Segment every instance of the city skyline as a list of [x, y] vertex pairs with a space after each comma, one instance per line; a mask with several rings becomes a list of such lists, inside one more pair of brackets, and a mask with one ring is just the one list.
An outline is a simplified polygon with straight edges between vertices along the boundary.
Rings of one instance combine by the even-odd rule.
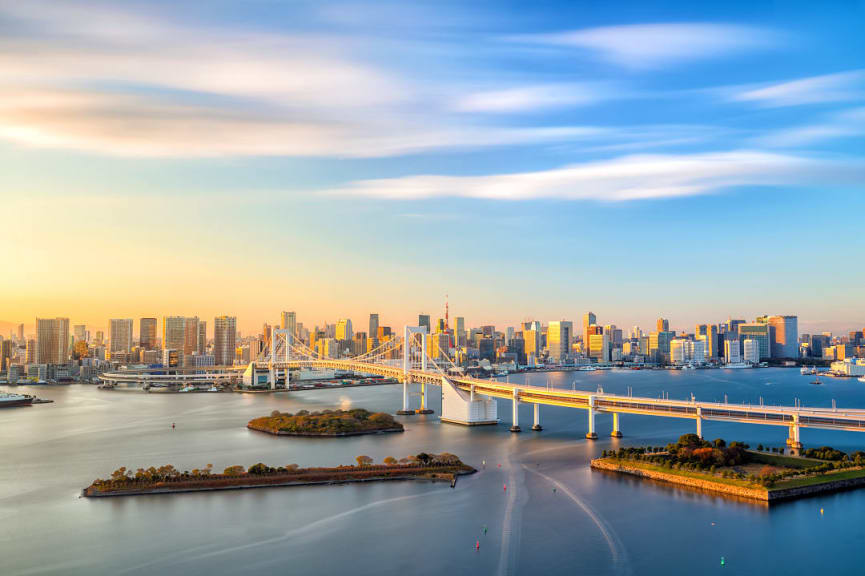
[[673, 2], [647, 12], [641, 2], [594, 8], [549, 1], [520, 7], [487, 2], [385, 3], [251, 3], [240, 18], [229, 3], [192, 4], [47, 0], [36, 3], [0, 3], [0, 21], [8, 32], [0, 126], [4, 219], [0, 238], [15, 247], [5, 261], [15, 280], [0, 285], [0, 321], [18, 322], [63, 315], [106, 328], [109, 317], [138, 317], [159, 310], [211, 318], [230, 312], [247, 331], [287, 304], [313, 318], [360, 317], [369, 309], [386, 310], [399, 321], [438, 307], [446, 292], [468, 318], [500, 325], [527, 317], [576, 319], [585, 307], [624, 325], [647, 324], [660, 314], [689, 325], [712, 318], [717, 309], [748, 318], [772, 309], [797, 311], [807, 329], [840, 331], [865, 322], [861, 293], [865, 272], [854, 262], [865, 246], [865, 235], [838, 232], [861, 229], [865, 76], [861, 8], [846, 6], [814, 16], [807, 5], [726, 4], [723, 8]]

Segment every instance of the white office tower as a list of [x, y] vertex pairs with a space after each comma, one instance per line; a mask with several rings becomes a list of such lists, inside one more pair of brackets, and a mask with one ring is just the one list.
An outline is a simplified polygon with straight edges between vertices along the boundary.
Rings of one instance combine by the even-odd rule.
[[740, 342], [737, 340], [726, 340], [724, 344], [725, 348], [724, 352], [725, 356], [725, 362], [728, 364], [737, 364], [742, 362], [740, 351]]
[[744, 362], [754, 364], [758, 364], [760, 360], [760, 343], [754, 339], [747, 339], [743, 341]]

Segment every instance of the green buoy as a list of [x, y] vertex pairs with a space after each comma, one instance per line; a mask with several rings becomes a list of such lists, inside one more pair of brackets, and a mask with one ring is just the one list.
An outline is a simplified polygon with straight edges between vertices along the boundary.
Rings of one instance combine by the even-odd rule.
[[720, 564], [722, 567], [726, 565], [725, 557], [722, 556], [720, 560]]

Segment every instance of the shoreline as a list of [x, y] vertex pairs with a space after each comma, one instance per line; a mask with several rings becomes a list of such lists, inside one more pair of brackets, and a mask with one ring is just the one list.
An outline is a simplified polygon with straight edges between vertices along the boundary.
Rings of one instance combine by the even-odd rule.
[[276, 436], [314, 437], [330, 438], [337, 437], [344, 437], [366, 435], [383, 434], [400, 432], [404, 432], [404, 428], [393, 428], [374, 430], [354, 431], [350, 432], [332, 433], [293, 432], [289, 432], [280, 430], [275, 431], [268, 428], [256, 426], [251, 424], [247, 424], [248, 429]]
[[[306, 474], [314, 477], [307, 479], [298, 478], [305, 473], [295, 474], [226, 476], [220, 475], [208, 478], [199, 478], [166, 482], [159, 482], [153, 485], [127, 489], [97, 490], [92, 485], [82, 490], [81, 497], [90, 498], [104, 498], [128, 496], [155, 495], [281, 487], [336, 485], [355, 483], [410, 480], [415, 481], [450, 482], [453, 488], [459, 476], [474, 474], [478, 470], [467, 465], [457, 466], [425, 467], [415, 468], [393, 466], [394, 475], [384, 474], [369, 476], [361, 476], [369, 471], [362, 469], [326, 469]], [[388, 472], [387, 468], [374, 467], [376, 472]], [[334, 476], [331, 478], [320, 478], [328, 473]]]
[[727, 483], [707, 477], [703, 478], [692, 477], [631, 465], [626, 462], [608, 458], [591, 459], [590, 469], [628, 475], [674, 485], [731, 496], [742, 499], [771, 504], [776, 502], [787, 501], [822, 494], [854, 489], [865, 485], [865, 470], [857, 470], [863, 474], [857, 477], [849, 477], [834, 479], [827, 479], [834, 474], [843, 474], [843, 471], [825, 475], [827, 481], [814, 484], [784, 488], [767, 488], [753, 485], [743, 486]]

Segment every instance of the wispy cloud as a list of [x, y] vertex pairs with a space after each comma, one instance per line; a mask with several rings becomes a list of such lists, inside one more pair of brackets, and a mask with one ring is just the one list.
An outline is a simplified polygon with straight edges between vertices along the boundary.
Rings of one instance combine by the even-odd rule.
[[772, 47], [780, 42], [780, 35], [770, 30], [737, 25], [708, 23], [658, 23], [649, 24], [614, 26], [584, 29], [555, 33], [512, 36], [510, 40], [518, 42], [588, 50], [599, 54], [607, 60], [628, 68], [654, 68], [666, 65], [716, 57]]
[[613, 98], [615, 94], [613, 87], [606, 83], [583, 83], [530, 85], [474, 92], [458, 97], [453, 109], [462, 112], [500, 113], [510, 113], [531, 112], [569, 107], [590, 105]]
[[850, 101], [862, 101], [865, 97], [865, 70], [857, 70], [811, 77], [779, 83], [736, 88], [729, 90], [731, 99], [738, 101], [750, 102], [769, 107], [777, 107]]
[[780, 148], [790, 148], [806, 146], [828, 141], [846, 138], [865, 137], [865, 108], [856, 108], [827, 115], [813, 123], [772, 131], [752, 140], [756, 144], [767, 147]]
[[721, 153], [682, 155], [634, 155], [611, 160], [572, 165], [545, 171], [479, 176], [452, 176], [426, 175], [358, 181], [347, 186], [323, 191], [328, 194], [360, 196], [400, 200], [409, 200], [456, 197], [496, 200], [530, 200], [539, 199], [588, 200], [612, 202], [700, 195], [738, 186], [804, 186], [817, 183], [850, 183], [865, 176], [865, 163], [859, 160], [824, 160], [800, 156], [775, 154], [743, 150]]

